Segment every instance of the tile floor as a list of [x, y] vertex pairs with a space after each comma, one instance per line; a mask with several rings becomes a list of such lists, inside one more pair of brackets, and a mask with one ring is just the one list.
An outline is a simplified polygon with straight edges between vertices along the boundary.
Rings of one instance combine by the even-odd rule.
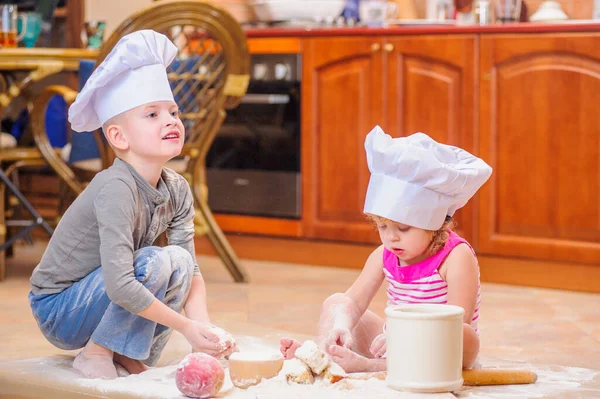
[[[568, 373], [582, 368], [600, 371], [600, 295], [489, 284], [484, 283], [480, 331], [482, 339], [481, 360], [484, 367], [532, 367], [554, 371], [556, 379], [569, 379]], [[314, 335], [321, 303], [329, 294], [345, 290], [360, 272], [356, 270], [267, 262], [243, 261], [252, 281], [245, 285], [233, 283], [225, 269], [215, 257], [198, 256], [207, 283], [210, 314], [216, 324], [243, 323], [257, 332], [272, 329], [284, 330], [300, 335]], [[28, 278], [43, 251], [44, 242], [31, 246], [18, 246], [16, 259], [10, 259], [8, 279], [0, 283], [0, 362], [65, 353], [50, 345], [39, 332], [31, 315], [26, 298], [29, 289]], [[575, 398], [600, 398], [600, 374], [596, 374], [578, 388], [563, 392], [557, 387], [554, 392], [539, 391], [546, 397]], [[382, 288], [370, 308], [382, 316], [385, 304], [385, 293]], [[477, 396], [472, 392], [465, 392], [466, 397], [497, 397], [493, 396]], [[529, 397], [526, 391], [511, 397]]]

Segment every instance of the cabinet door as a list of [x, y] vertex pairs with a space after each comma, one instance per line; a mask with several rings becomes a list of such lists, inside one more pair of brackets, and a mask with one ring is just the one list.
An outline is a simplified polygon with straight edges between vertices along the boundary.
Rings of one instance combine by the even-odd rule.
[[482, 252], [531, 258], [600, 264], [600, 114], [598, 108], [600, 100], [600, 35], [558, 35], [493, 36], [481, 38], [480, 49], [480, 152], [494, 169], [491, 180], [481, 191], [480, 211], [479, 247]]
[[[386, 112], [383, 124], [387, 133], [396, 137], [409, 135], [416, 132], [423, 132], [440, 142], [457, 146], [477, 155], [475, 144], [477, 135], [475, 105], [475, 94], [476, 64], [475, 51], [476, 41], [473, 35], [454, 35], [449, 37], [429, 35], [431, 36], [407, 36], [395, 38], [388, 38], [383, 47], [383, 52], [386, 56], [384, 65], [386, 80], [383, 104]], [[474, 244], [475, 224], [476, 196], [463, 208], [455, 213], [459, 233]]]
[[375, 230], [367, 221], [362, 211], [369, 177], [364, 148], [365, 135], [382, 119], [382, 70], [381, 37], [347, 37], [343, 38], [318, 38], [304, 40], [302, 123], [303, 225], [307, 237], [349, 241], [375, 242], [378, 237]]

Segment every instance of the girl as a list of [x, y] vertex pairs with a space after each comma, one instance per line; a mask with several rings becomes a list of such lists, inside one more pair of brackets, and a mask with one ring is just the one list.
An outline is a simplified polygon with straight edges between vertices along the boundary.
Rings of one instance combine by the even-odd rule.
[[[365, 143], [367, 161], [371, 175], [366, 197], [364, 211], [377, 227], [382, 243], [369, 257], [360, 275], [345, 293], [336, 293], [325, 300], [318, 325], [318, 341], [325, 352], [348, 372], [382, 371], [386, 369], [386, 339], [383, 319], [367, 309], [385, 279], [388, 283], [388, 305], [407, 303], [441, 303], [461, 306], [465, 311], [463, 321], [463, 368], [473, 367], [479, 351], [479, 340], [477, 328], [480, 300], [479, 269], [475, 253], [469, 244], [452, 230], [454, 226], [452, 215], [467, 202], [488, 179], [492, 171], [484, 161], [459, 148], [438, 143], [423, 133], [417, 133], [408, 137], [392, 139], [378, 125], [367, 136]], [[285, 337], [281, 342], [281, 350], [286, 359], [292, 358], [300, 343]]]

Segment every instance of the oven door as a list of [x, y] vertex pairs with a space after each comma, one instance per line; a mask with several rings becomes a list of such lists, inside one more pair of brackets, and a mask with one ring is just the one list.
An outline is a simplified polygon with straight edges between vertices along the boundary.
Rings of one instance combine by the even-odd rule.
[[301, 218], [300, 141], [300, 82], [262, 81], [258, 82], [252, 81], [248, 93], [237, 108], [230, 110], [207, 156], [207, 176], [209, 191], [209, 204], [213, 212], [284, 218]]

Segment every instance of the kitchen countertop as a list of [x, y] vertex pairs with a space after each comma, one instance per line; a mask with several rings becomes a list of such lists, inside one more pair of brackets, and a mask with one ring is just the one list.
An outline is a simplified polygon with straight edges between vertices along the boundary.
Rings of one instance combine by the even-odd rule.
[[573, 20], [560, 23], [530, 23], [496, 24], [483, 26], [473, 25], [397, 25], [385, 27], [308, 27], [297, 26], [256, 28], [252, 27], [244, 30], [248, 38], [291, 37], [372, 36], [404, 35], [427, 34], [438, 34], [442, 35], [451, 34], [487, 34], [540, 33], [574, 33], [579, 32], [600, 33], [600, 20]]

